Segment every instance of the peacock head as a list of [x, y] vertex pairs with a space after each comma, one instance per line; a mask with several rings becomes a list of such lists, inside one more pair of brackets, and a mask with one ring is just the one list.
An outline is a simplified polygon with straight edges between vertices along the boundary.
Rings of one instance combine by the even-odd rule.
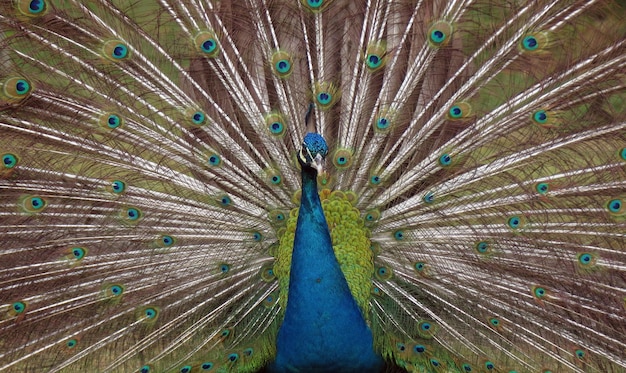
[[298, 160], [303, 168], [312, 168], [316, 170], [318, 174], [322, 172], [324, 160], [328, 152], [328, 146], [322, 135], [311, 132], [306, 134], [303, 140], [303, 145], [298, 154]]

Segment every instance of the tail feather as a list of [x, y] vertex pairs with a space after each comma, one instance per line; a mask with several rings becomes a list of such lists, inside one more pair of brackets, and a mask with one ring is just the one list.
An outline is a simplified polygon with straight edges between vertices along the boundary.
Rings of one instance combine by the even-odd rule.
[[333, 204], [330, 190], [340, 191], [359, 213], [358, 226], [366, 225], [375, 260], [368, 319], [376, 349], [388, 360], [407, 371], [569, 371], [616, 372], [626, 368], [624, 330], [626, 289], [624, 240], [626, 91], [626, 11], [619, 1], [380, 1], [136, 2], [14, 1], [0, 4], [0, 157], [0, 234], [4, 245], [0, 251], [0, 333], [11, 337], [0, 342], [0, 371], [163, 371], [257, 371], [272, 360], [284, 306], [280, 291], [286, 281], [273, 271], [281, 240], [293, 232], [301, 173], [295, 155], [302, 143], [304, 113], [311, 102], [315, 129], [327, 139], [331, 150], [319, 180], [323, 204]]

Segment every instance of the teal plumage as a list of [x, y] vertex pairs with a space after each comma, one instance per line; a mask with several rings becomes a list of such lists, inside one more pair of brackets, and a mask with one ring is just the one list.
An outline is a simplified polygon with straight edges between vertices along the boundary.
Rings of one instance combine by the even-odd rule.
[[[298, 159], [302, 168], [302, 192], [292, 254], [289, 287], [289, 300], [277, 338], [277, 352], [276, 359], [271, 368], [276, 371], [355, 372], [380, 372], [383, 366], [383, 359], [374, 352], [372, 334], [352, 295], [339, 265], [334, 255], [332, 242], [317, 188], [317, 168], [321, 169], [322, 158], [328, 151], [324, 139], [316, 133], [308, 133], [304, 140], [307, 150], [299, 153]], [[307, 343], [294, 343], [294, 341], [307, 341]]]
[[100, 1], [14, 0], [0, 4], [0, 257], [0, 372], [166, 372], [341, 371], [478, 372], [620, 372], [626, 370], [626, 206], [626, 5], [621, 1], [346, 1], [342, 0], [184, 1]]

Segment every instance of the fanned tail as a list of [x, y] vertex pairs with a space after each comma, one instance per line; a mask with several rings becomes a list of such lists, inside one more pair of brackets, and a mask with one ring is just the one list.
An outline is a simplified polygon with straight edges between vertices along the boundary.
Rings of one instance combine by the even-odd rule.
[[343, 234], [334, 225], [345, 213], [337, 200], [351, 202], [351, 233], [365, 231], [374, 256], [344, 254], [342, 243], [335, 248], [340, 264], [358, 262], [375, 270], [362, 284], [350, 283], [373, 333], [375, 348], [384, 358], [409, 371], [565, 371], [618, 372], [626, 369], [624, 333], [626, 326], [625, 168], [626, 156], [626, 10], [619, 1], [542, 1], [501, 3], [488, 1], [260, 1], [234, 2], [13, 1], [0, 5], [0, 220], [0, 334], [0, 371], [182, 371], [256, 371], [271, 362], [286, 300], [284, 272], [274, 273], [274, 264], [293, 229], [301, 177], [295, 155], [305, 131], [304, 116], [312, 101], [315, 127], [329, 142], [328, 173], [319, 176], [322, 203], [340, 209], [327, 214], [333, 239]]

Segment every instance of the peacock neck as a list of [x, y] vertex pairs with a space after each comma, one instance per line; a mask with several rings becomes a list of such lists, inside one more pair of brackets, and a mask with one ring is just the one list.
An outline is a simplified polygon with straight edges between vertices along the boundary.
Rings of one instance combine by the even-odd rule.
[[273, 366], [273, 371], [284, 372], [377, 372], [381, 370], [383, 363], [381, 358], [374, 352], [372, 335], [353, 297], [335, 256], [328, 227], [317, 190], [316, 171], [307, 167], [303, 167], [302, 176], [302, 195], [295, 235], [291, 266], [288, 299], [284, 319], [278, 334], [276, 360]]

